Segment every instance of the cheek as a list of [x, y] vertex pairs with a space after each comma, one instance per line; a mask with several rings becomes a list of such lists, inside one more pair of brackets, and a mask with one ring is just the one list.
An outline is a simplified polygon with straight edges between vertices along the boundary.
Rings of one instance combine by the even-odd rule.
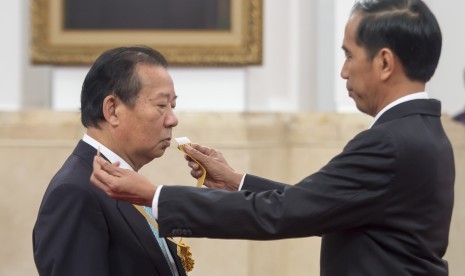
[[164, 132], [163, 119], [161, 118], [157, 118], [152, 120], [147, 120], [143, 127], [140, 128], [140, 133], [145, 137], [148, 139], [153, 140], [153, 139], [161, 136], [164, 135], [163, 130]]
[[355, 87], [354, 88], [358, 89], [360, 94], [361, 93], [363, 94], [366, 89], [369, 85], [369, 83], [367, 82], [371, 81], [367, 78], [369, 74], [369, 72], [365, 72], [361, 70], [353, 70], [351, 75], [352, 83]]

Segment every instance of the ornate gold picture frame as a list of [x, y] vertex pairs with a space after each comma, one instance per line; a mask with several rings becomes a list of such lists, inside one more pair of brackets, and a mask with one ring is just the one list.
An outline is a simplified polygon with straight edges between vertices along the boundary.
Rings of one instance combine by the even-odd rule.
[[230, 0], [230, 19], [229, 28], [225, 30], [197, 29], [193, 30], [166, 28], [168, 29], [135, 29], [131, 28], [119, 29], [68, 29], [64, 28], [65, 16], [65, 0], [31, 0], [31, 40], [30, 51], [32, 63], [39, 64], [74, 65], [84, 65], [91, 64], [98, 55], [107, 49], [120, 46], [137, 45], [144, 45], [152, 47], [163, 53], [171, 65], [192, 66], [237, 66], [262, 63], [262, 0]]

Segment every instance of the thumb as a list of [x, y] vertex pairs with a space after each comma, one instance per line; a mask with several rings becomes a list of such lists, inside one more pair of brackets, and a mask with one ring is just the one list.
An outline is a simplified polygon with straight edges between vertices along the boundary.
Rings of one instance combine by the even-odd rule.
[[206, 156], [202, 153], [194, 148], [190, 145], [186, 144], [184, 147], [184, 149], [187, 155], [201, 163], [204, 161]]

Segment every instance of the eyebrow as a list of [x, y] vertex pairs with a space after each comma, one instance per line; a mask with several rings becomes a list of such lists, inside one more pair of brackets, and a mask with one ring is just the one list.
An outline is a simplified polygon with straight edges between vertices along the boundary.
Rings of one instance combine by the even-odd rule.
[[[157, 94], [162, 97], [167, 98], [169, 99], [170, 95], [170, 94], [166, 92], [161, 92], [163, 93]], [[176, 100], [178, 97], [176, 94], [173, 99], [174, 100]]]

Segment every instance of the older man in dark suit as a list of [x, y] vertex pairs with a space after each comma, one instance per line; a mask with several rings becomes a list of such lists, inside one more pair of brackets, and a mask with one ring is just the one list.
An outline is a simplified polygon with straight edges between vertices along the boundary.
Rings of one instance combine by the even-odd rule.
[[178, 122], [173, 112], [176, 102], [176, 97], [172, 80], [167, 70], [167, 62], [161, 54], [154, 50], [142, 47], [114, 48], [102, 54], [95, 62], [87, 75], [82, 88], [81, 99], [82, 123], [87, 128], [87, 132], [62, 167], [52, 179], [45, 193], [33, 232], [34, 259], [40, 275], [59, 276], [68, 275], [84, 276], [122, 275], [130, 276], [137, 275], [158, 276], [173, 275], [186, 275], [177, 253], [176, 245], [158, 235], [155, 223], [143, 208], [124, 202], [112, 199], [89, 183], [93, 159], [98, 150], [109, 162], [119, 162], [124, 168], [136, 171], [155, 158], [161, 157], [170, 143], [172, 129]]
[[[198, 145], [184, 147], [187, 154], [204, 165], [207, 171], [206, 186], [228, 190], [157, 186], [151, 184], [140, 175], [103, 163], [98, 158], [94, 163], [93, 183], [116, 198], [131, 200], [126, 191], [152, 207], [160, 225], [161, 235], [266, 240], [321, 235], [321, 275], [330, 276], [353, 275], [400, 276], [405, 275], [448, 276], [448, 264], [443, 258], [446, 251], [453, 204], [455, 172], [452, 147], [442, 127], [440, 102], [429, 98], [424, 86], [434, 74], [441, 52], [441, 32], [435, 17], [421, 0], [361, 0], [356, 2], [346, 26], [342, 48], [347, 56], [341, 72], [349, 92], [359, 110], [374, 117], [373, 125], [353, 138], [338, 155], [319, 171], [310, 175], [295, 185], [279, 183], [252, 175], [238, 173], [231, 169], [218, 151]], [[193, 177], [200, 177], [201, 169], [192, 159], [189, 163]]]

